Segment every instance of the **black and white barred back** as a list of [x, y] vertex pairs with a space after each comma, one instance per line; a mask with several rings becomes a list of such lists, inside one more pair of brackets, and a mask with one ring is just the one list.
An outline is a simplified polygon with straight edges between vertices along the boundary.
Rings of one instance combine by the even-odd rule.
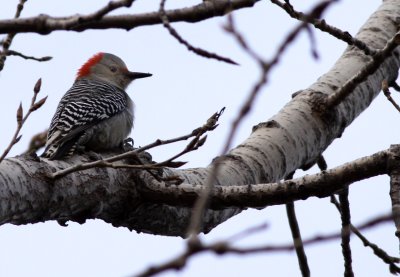
[[[62, 98], [52, 119], [48, 134], [45, 150], [41, 156], [52, 159], [56, 159], [72, 155], [80, 138], [84, 137], [85, 133], [92, 127], [125, 111], [130, 108], [131, 101], [126, 92], [113, 85], [104, 82], [87, 79], [79, 79], [74, 84], [66, 93]], [[132, 117], [131, 121], [133, 121], [133, 110]]]

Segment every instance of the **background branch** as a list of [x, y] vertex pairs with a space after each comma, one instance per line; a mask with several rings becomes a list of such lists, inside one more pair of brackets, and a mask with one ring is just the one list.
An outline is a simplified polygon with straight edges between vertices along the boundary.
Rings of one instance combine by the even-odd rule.
[[284, 4], [278, 0], [271, 0], [271, 4], [272, 3], [278, 6], [287, 12], [291, 17], [307, 23], [311, 24], [316, 28], [331, 35], [336, 38], [345, 42], [349, 45], [353, 45], [360, 49], [367, 55], [375, 55], [376, 50], [370, 48], [367, 44], [360, 40], [351, 36], [350, 32], [340, 30], [340, 29], [331, 25], [327, 24], [324, 19], [320, 19], [316, 17], [311, 17], [301, 12], [296, 11], [292, 5], [286, 0]]
[[[2, 53], [0, 53], [0, 71], [2, 71], [4, 67], [4, 64], [6, 60], [7, 56], [7, 52], [8, 52], [14, 38], [16, 34], [15, 32], [8, 32], [8, 33], [6, 37], [2, 42], [1, 44], [3, 49]], [[15, 14], [14, 19], [18, 19], [19, 18], [24, 7], [24, 5], [27, 0], [20, 0], [19, 4], [17, 5], [17, 9]], [[1, 163], [1, 158], [0, 161]]]
[[[285, 252], [295, 250], [295, 246], [293, 244], [279, 245], [267, 245], [250, 248], [241, 248], [232, 246], [228, 241], [222, 241], [207, 245], [199, 245], [195, 248], [187, 248], [185, 252], [166, 262], [157, 266], [152, 266], [140, 273], [133, 276], [138, 277], [148, 277], [170, 270], [181, 270], [186, 265], [188, 261], [196, 255], [205, 252], [213, 252], [218, 255], [231, 254], [245, 255], [259, 253]], [[326, 235], [320, 235], [304, 240], [304, 245], [308, 246], [337, 239], [341, 237], [343, 232]], [[357, 227], [360, 230], [364, 230], [372, 228], [377, 225], [390, 220], [392, 216], [388, 215], [383, 215], [372, 219], [364, 223]]]
[[224, 57], [219, 55], [202, 49], [197, 47], [192, 46], [189, 42], [182, 38], [178, 33], [171, 25], [168, 19], [168, 17], [164, 9], [166, 0], [161, 0], [160, 2], [160, 6], [159, 11], [161, 20], [163, 25], [176, 40], [183, 45], [190, 51], [202, 57], [218, 60], [217, 61], [225, 62], [229, 64], [238, 65], [236, 62], [229, 58]]

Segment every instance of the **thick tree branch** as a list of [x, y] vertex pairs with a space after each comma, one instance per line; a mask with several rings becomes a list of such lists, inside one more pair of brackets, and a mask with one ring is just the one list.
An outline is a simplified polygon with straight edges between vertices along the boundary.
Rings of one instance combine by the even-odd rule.
[[[218, 160], [221, 164], [211, 199], [212, 208], [221, 210], [207, 209], [202, 219], [201, 231], [206, 232], [230, 217], [238, 213], [245, 207], [256, 207], [286, 203], [312, 196], [325, 197], [342, 188], [344, 181], [348, 183], [381, 174], [388, 174], [386, 163], [389, 153], [384, 151], [345, 166], [316, 175], [285, 183], [275, 183], [299, 168], [306, 168], [315, 163], [321, 154], [372, 101], [381, 90], [381, 81], [386, 78], [390, 84], [395, 80], [400, 63], [398, 48], [365, 80], [358, 84], [348, 96], [330, 110], [321, 110], [328, 95], [344, 85], [350, 77], [358, 73], [369, 61], [359, 49], [349, 48], [337, 62], [333, 68], [307, 89], [299, 93], [277, 114], [268, 121], [255, 126], [249, 138]], [[89, 218], [99, 218], [118, 226], [124, 226], [138, 231], [168, 235], [184, 235], [191, 216], [191, 206], [204, 187], [213, 164], [208, 167], [181, 170], [165, 169], [162, 177], [177, 177], [184, 180], [179, 186], [159, 182], [145, 171], [105, 168], [95, 168], [82, 172], [76, 172], [56, 180], [47, 177], [56, 171], [82, 162], [86, 157], [75, 156], [65, 161], [49, 161], [45, 159], [40, 162], [29, 157], [6, 158], [0, 165], [0, 223], [22, 224], [50, 220], [72, 220], [83, 222]], [[397, 0], [386, 0], [362, 28], [357, 37], [374, 48], [381, 49], [396, 34], [400, 17], [400, 7]], [[220, 4], [226, 1], [212, 1]]]
[[[219, 209], [226, 207], [258, 207], [285, 204], [291, 201], [304, 200], [311, 196], [322, 197], [327, 197], [357, 181], [384, 174], [389, 174], [389, 170], [386, 165], [391, 157], [392, 159], [391, 150], [386, 150], [370, 156], [361, 158], [338, 167], [313, 175], [307, 175], [303, 177], [282, 182], [264, 184], [218, 186], [211, 191], [210, 208]], [[192, 205], [196, 199], [206, 187], [202, 186], [192, 186], [191, 184], [185, 183], [178, 185], [167, 185], [154, 181], [144, 187], [140, 187], [139, 190], [146, 198], [164, 203], [177, 203], [188, 206]], [[178, 176], [182, 177], [180, 173]]]
[[[190, 217], [190, 209], [175, 206], [191, 206], [204, 187], [186, 184], [157, 187], [158, 191], [150, 191], [146, 188], [153, 178], [146, 172], [131, 171], [124, 169], [119, 170], [98, 168], [88, 170], [85, 174], [73, 173], [55, 181], [46, 177], [47, 173], [71, 163], [81, 162], [82, 157], [76, 156], [67, 161], [49, 161], [18, 157], [4, 160], [0, 167], [0, 184], [3, 184], [0, 196], [0, 223], [24, 224], [50, 220], [73, 220], [81, 223], [90, 218], [99, 218], [116, 226], [123, 226], [139, 231], [172, 235], [183, 235]], [[255, 207], [282, 204], [312, 196], [323, 197], [328, 196], [343, 188], [343, 179], [350, 183], [381, 174], [388, 173], [387, 161], [390, 157], [391, 150], [378, 153], [321, 173], [279, 183], [254, 185], [218, 186], [211, 192], [210, 207], [224, 209], [220, 211], [207, 210], [203, 219], [202, 231], [206, 231], [238, 212], [238, 209], [229, 209], [225, 207]], [[185, 170], [169, 170], [171, 174], [177, 173], [193, 183], [199, 176], [193, 168]], [[175, 208], [158, 203], [174, 204]]]
[[[86, 22], [81, 20], [88, 17], [88, 15], [77, 15], [66, 17], [53, 17], [46, 15], [39, 15], [34, 17], [19, 19], [0, 20], [0, 34], [11, 33], [21, 33], [32, 32], [42, 34], [48, 34], [54, 31], [60, 30], [77, 31], [78, 32], [91, 29], [104, 29], [115, 28], [129, 30], [139, 26], [153, 25], [163, 23], [158, 12], [147, 13], [131, 15], [105, 16], [98, 20]], [[218, 16], [222, 16], [232, 11], [252, 6], [260, 0], [218, 0], [220, 1], [205, 2], [191, 7], [166, 11], [169, 22], [197, 22]]]

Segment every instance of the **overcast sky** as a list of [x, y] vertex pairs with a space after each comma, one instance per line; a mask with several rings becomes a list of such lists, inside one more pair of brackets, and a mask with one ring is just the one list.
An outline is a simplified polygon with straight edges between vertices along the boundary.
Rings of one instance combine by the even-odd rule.
[[[165, 139], [182, 135], [203, 124], [206, 119], [217, 110], [227, 107], [219, 126], [209, 137], [206, 145], [196, 152], [184, 157], [188, 167], [205, 167], [221, 150], [231, 123], [260, 73], [256, 65], [221, 27], [226, 22], [223, 17], [195, 24], [177, 23], [173, 24], [181, 35], [194, 45], [234, 59], [241, 66], [234, 66], [199, 57], [189, 52], [160, 25], [135, 29], [128, 32], [120, 30], [73, 32], [55, 32], [45, 36], [33, 34], [17, 35], [10, 49], [36, 56], [53, 56], [54, 60], [44, 63], [23, 60], [15, 57], [8, 58], [4, 69], [0, 74], [0, 109], [2, 118], [0, 148], [6, 148], [16, 127], [15, 113], [20, 101], [28, 109], [35, 81], [41, 77], [43, 82], [40, 94], [49, 96], [45, 105], [31, 116], [24, 128], [22, 141], [12, 149], [11, 157], [25, 150], [32, 135], [46, 129], [61, 97], [73, 83], [77, 69], [92, 55], [100, 51], [113, 53], [122, 58], [131, 70], [153, 73], [153, 77], [137, 81], [127, 89], [136, 104], [135, 128], [132, 134], [136, 146], [147, 144], [158, 138]], [[23, 226], [4, 225], [0, 227], [0, 276], [18, 277], [23, 276], [110, 276], [123, 277], [137, 273], [154, 264], [158, 264], [182, 252], [186, 242], [180, 238], [166, 237], [135, 233], [123, 228], [117, 228], [98, 220], [91, 220], [84, 224], [69, 223], [67, 228], [52, 222]], [[291, 94], [310, 85], [333, 65], [347, 45], [316, 30], [317, 48], [321, 58], [317, 61], [311, 57], [308, 36], [304, 34], [292, 45], [270, 77], [268, 85], [264, 88], [250, 114], [243, 122], [235, 139], [235, 146], [250, 134], [252, 126], [273, 116], [291, 98]], [[361, 115], [324, 154], [330, 167], [388, 148], [392, 143], [398, 143], [399, 131], [392, 127], [399, 115], [383, 96], [379, 95], [368, 110]], [[183, 271], [166, 273], [160, 276], [300, 276], [295, 254], [290, 252], [278, 254], [261, 254], [244, 256], [203, 254], [192, 259]], [[261, 1], [252, 8], [234, 13], [238, 27], [253, 48], [266, 58], [271, 57], [284, 37], [297, 23], [288, 17], [283, 11], [266, 1]], [[284, 205], [260, 210], [248, 210], [222, 224], [202, 238], [206, 241], [216, 241], [262, 223], [267, 223], [270, 227], [235, 244], [242, 246], [287, 243], [292, 242]], [[350, 195], [352, 218], [355, 225], [390, 210], [389, 185], [387, 177], [379, 177], [351, 186]], [[296, 203], [299, 224], [304, 238], [339, 231], [340, 217], [328, 199], [313, 199]], [[354, 1], [344, 0], [332, 6], [326, 14], [327, 22], [354, 34], [382, 1]], [[340, 241], [307, 247], [306, 251], [313, 276], [342, 276], [343, 270]], [[42, 1], [27, 1], [22, 17], [44, 14], [60, 16], [92, 12], [108, 1]], [[357, 238], [352, 237], [354, 271], [357, 276], [390, 276], [387, 265], [376, 258]], [[393, 255], [398, 255], [398, 242], [394, 235], [395, 229], [391, 222], [365, 232], [366, 236]], [[158, 1], [137, 0], [129, 10], [121, 9], [116, 13], [139, 13], [158, 9]], [[155, 160], [162, 160], [177, 152], [184, 145], [178, 144], [150, 151]], [[1, 3], [0, 19], [13, 18], [18, 0]], [[192, 4], [197, 1], [169, 1], [167, 7], [177, 7]], [[292, 1], [293, 6], [305, 11], [309, 8], [302, 3], [315, 1]]]

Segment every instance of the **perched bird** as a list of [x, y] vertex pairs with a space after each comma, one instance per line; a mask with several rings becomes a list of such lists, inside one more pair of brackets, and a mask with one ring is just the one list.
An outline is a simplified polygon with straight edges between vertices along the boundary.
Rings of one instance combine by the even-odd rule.
[[153, 76], [148, 73], [131, 72], [120, 58], [112, 54], [100, 52], [89, 59], [78, 71], [76, 79], [73, 85], [63, 96], [51, 121], [44, 152], [41, 156], [51, 159], [59, 159], [71, 156], [78, 148], [90, 149], [95, 151], [111, 149], [121, 146], [133, 128], [134, 112], [134, 105], [125, 90], [133, 80]]

